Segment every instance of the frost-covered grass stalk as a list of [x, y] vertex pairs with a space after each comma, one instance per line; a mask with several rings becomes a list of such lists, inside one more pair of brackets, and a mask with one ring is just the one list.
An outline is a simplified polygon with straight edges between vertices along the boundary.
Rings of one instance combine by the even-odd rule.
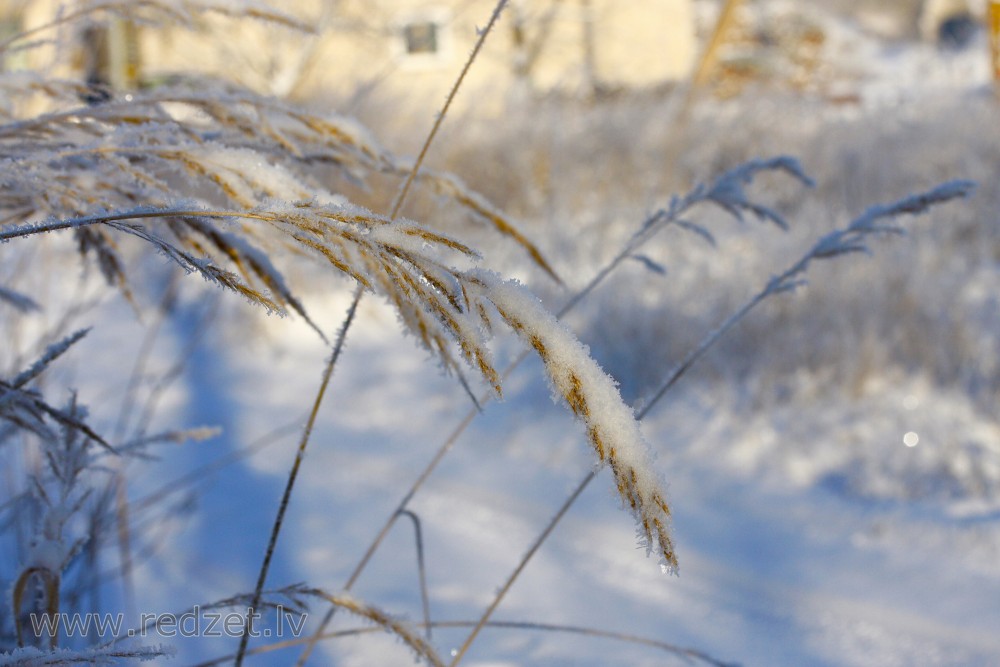
[[[593, 470], [544, 531], [473, 628], [451, 663], [458, 664], [519, 574], [585, 485], [606, 469], [624, 509], [633, 517], [641, 544], [670, 572], [678, 567], [665, 488], [639, 421], [692, 363], [761, 300], [791, 290], [813, 261], [866, 250], [871, 236], [900, 233], [890, 220], [967, 194], [969, 183], [955, 182], [887, 206], [872, 208], [844, 230], [829, 234], [694, 349], [637, 414], [623, 400], [617, 385], [568, 327], [522, 284], [496, 273], [467, 240], [399, 215], [411, 188], [441, 197], [516, 248], [535, 268], [561, 284], [551, 263], [511, 217], [454, 176], [422, 166], [446, 113], [440, 113], [416, 160], [395, 155], [353, 118], [315, 112], [229, 84], [191, 80], [118, 96], [95, 103], [92, 88], [40, 72], [0, 73], [12, 104], [0, 123], [0, 241], [10, 254], [69, 238], [80, 257], [96, 266], [105, 282], [141, 313], [163, 262], [274, 313], [296, 315], [329, 344], [289, 276], [302, 264], [313, 266], [333, 290], [352, 283], [357, 295], [333, 343], [318, 394], [303, 410], [312, 409], [294, 459], [257, 582], [212, 607], [268, 608], [286, 598], [299, 608], [307, 598], [329, 604], [331, 611], [305, 644], [302, 663], [323, 634], [333, 609], [343, 609], [395, 635], [428, 664], [444, 665], [437, 648], [414, 627], [348, 592], [398, 515], [412, 514], [407, 505], [477, 412], [463, 420], [401, 501], [341, 592], [330, 593], [308, 585], [265, 591], [268, 574], [310, 434], [363, 293], [376, 294], [394, 308], [404, 329], [463, 383], [470, 368], [492, 398], [502, 396], [504, 375], [490, 350], [493, 337], [506, 325], [541, 360], [554, 397], [577, 417], [592, 451]], [[157, 444], [210, 438], [211, 428], [148, 434], [145, 426], [91, 424], [82, 395], [41, 385], [59, 360], [88, 334], [85, 330], [69, 334], [58, 327], [38, 334], [58, 343], [38, 346], [37, 360], [27, 365], [12, 348], [0, 369], [0, 448], [19, 475], [0, 502], [18, 559], [15, 569], [0, 574], [6, 595], [0, 609], [0, 664], [19, 666], [144, 660], [169, 653], [169, 647], [123, 644], [123, 638], [64, 646], [65, 632], [39, 633], [38, 618], [58, 619], [67, 610], [94, 611], [101, 582], [94, 555], [117, 545], [123, 570], [130, 559], [129, 464], [148, 460]], [[781, 171], [806, 184], [812, 183], [795, 160], [785, 157], [748, 162], [653, 213], [561, 311], [563, 316], [631, 258], [657, 271], [662, 267], [639, 250], [666, 226], [681, 227], [711, 241], [711, 231], [687, 217], [700, 204], [714, 205], [739, 219], [747, 213], [786, 229], [785, 218], [744, 191], [759, 173]], [[144, 0], [140, 2], [80, 0], [46, 24], [0, 43], [0, 55], [58, 42], [65, 29], [122, 17], [153, 28], [167, 23], [195, 27], [202, 12], [220, 12], [307, 30], [299, 20], [251, 0]], [[354, 204], [320, 177], [331, 166], [342, 176], [364, 182], [378, 177], [402, 180], [396, 199], [373, 210]], [[18, 273], [0, 286], [0, 314], [13, 328], [49, 305], [46, 294], [34, 293], [31, 272]], [[506, 2], [500, 1], [452, 92], [452, 98]], [[721, 665], [703, 653], [661, 643], [660, 648], [676, 655]], [[250, 616], [234, 656], [237, 665], [249, 654]], [[80, 581], [67, 596], [67, 573]]]
[[[544, 358], [557, 390], [584, 421], [600, 462], [609, 462], [617, 475], [619, 492], [638, 518], [651, 548], [673, 565], [674, 557], [666, 526], [668, 511], [658, 480], [644, 457], [645, 445], [609, 378], [599, 370], [566, 329], [560, 327], [522, 287], [483, 271], [454, 269], [438, 257], [454, 253], [475, 260], [476, 252], [462, 243], [408, 221], [382, 217], [348, 203], [291, 170], [305, 162], [300, 155], [324, 154], [361, 169], [394, 171], [400, 163], [345, 121], [312, 117], [247, 93], [206, 93], [163, 90], [96, 107], [59, 110], [0, 127], [7, 163], [3, 183], [10, 191], [1, 241], [21, 240], [56, 232], [73, 232], [83, 254], [94, 254], [107, 281], [132, 294], [119, 249], [122, 238], [137, 238], [182, 268], [272, 311], [292, 311], [309, 321], [309, 316], [270, 257], [282, 251], [313, 256], [389, 300], [422, 344], [441, 358], [446, 367], [458, 370], [455, 352], [480, 373], [497, 394], [502, 390], [484, 338], [498, 312]], [[461, 204], [525, 246], [533, 257], [541, 257], [503, 216], [454, 179], [429, 177], [430, 184], [439, 184]], [[32, 556], [15, 588], [14, 608], [20, 608], [29, 577], [41, 576], [49, 614], [58, 612], [58, 575], [67, 558], [63, 552], [39, 565]], [[210, 127], [189, 127], [163, 110], [166, 102], [194, 106], [214, 120]], [[200, 186], [207, 182], [215, 186], [209, 199], [180, 193], [177, 180]], [[261, 126], [274, 129], [265, 144], [245, 147], [246, 129], [252, 125], [255, 137]], [[104, 3], [81, 7], [80, 16], [128, 10], [123, 4]], [[95, 432], [81, 424], [74, 431], [111, 448]], [[135, 7], [166, 11], [170, 6], [143, 2]], [[7, 289], [17, 303], [28, 302]], [[21, 388], [15, 380], [9, 394]]]
[[0, 420], [4, 422], [3, 441], [10, 448], [21, 438], [37, 443], [40, 467], [33, 471], [27, 489], [13, 489], [4, 510], [16, 509], [20, 519], [32, 519], [24, 555], [9, 583], [9, 598], [5, 601], [19, 650], [0, 658], [0, 664], [33, 665], [107, 661], [114, 659], [146, 659], [170, 652], [163, 647], [142, 647], [126, 650], [95, 646], [79, 652], [58, 650], [64, 572], [94, 536], [81, 529], [106, 510], [100, 501], [117, 482], [108, 459], [141, 457], [158, 444], [210, 438], [217, 434], [213, 428], [150, 435], [110, 445], [86, 423], [86, 412], [72, 393], [66, 408], [55, 408], [30, 386], [60, 357], [87, 335], [84, 329], [50, 346], [36, 362], [10, 380], [0, 380]]

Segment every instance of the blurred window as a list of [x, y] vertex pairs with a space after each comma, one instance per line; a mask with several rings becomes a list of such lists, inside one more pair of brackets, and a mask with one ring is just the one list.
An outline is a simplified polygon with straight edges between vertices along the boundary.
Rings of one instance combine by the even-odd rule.
[[451, 14], [446, 8], [426, 8], [420, 11], [408, 12], [396, 17], [394, 28], [396, 36], [392, 48], [394, 55], [401, 59], [401, 63], [404, 67], [421, 69], [426, 68], [438, 68], [448, 64], [452, 53], [450, 28]]
[[431, 21], [412, 22], [404, 26], [403, 33], [407, 53], [412, 55], [423, 54], [434, 54], [439, 52], [439, 36], [440, 26], [435, 22]]

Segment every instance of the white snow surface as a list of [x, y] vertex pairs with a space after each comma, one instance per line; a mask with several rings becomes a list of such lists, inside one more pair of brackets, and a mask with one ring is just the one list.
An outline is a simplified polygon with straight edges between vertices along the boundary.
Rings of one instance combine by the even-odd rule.
[[[693, 384], [679, 390], [643, 424], [657, 456], [656, 471], [669, 479], [681, 576], [666, 577], [640, 546], [607, 471], [586, 491], [513, 588], [495, 619], [570, 625], [627, 633], [702, 651], [717, 659], [747, 665], [993, 665], [999, 660], [1000, 489], [986, 493], [948, 452], [965, 452], [994, 467], [981, 475], [996, 486], [1000, 436], [995, 419], [976, 410], [960, 392], [943, 393], [918, 377], [875, 379], [862, 403], [848, 398], [812, 404], [808, 386], [786, 407], [747, 413], [740, 390]], [[300, 476], [269, 583], [274, 588], [302, 581], [336, 592], [413, 479], [468, 408], [468, 398], [399, 329], [390, 308], [373, 300], [364, 302], [324, 405]], [[409, 506], [421, 519], [432, 619], [474, 620], [563, 499], [593, 465], [593, 454], [574, 419], [551, 404], [540, 364], [531, 361], [506, 382], [505, 402], [487, 407]], [[302, 424], [326, 354], [314, 331], [296, 319], [268, 318], [260, 331], [229, 327], [192, 361], [174, 418], [220, 419], [227, 434], [213, 442], [182, 447], [148, 469], [156, 483], [137, 477], [135, 488], [155, 488], [288, 422]], [[298, 435], [293, 428], [278, 443], [198, 484], [197, 513], [164, 518], [165, 552], [137, 569], [143, 611], [172, 612], [251, 589]], [[645, 665], [686, 664], [658, 649], [604, 639], [520, 629], [486, 630], [468, 657], [469, 665]], [[399, 522], [351, 594], [415, 623], [421, 620], [412, 527]], [[324, 642], [312, 663], [341, 665], [412, 664], [409, 649], [387, 636], [370, 634]], [[189, 664], [234, 650], [232, 639], [172, 639], [180, 654], [164, 664]], [[312, 307], [321, 323], [333, 328], [348, 304], [345, 293]], [[432, 639], [442, 656], [462, 642], [462, 630], [438, 628]], [[256, 657], [252, 664], [289, 665], [294, 648]], [[909, 430], [921, 434], [916, 448], [903, 444]], [[345, 614], [332, 629], [358, 627]], [[311, 624], [325, 608], [314, 602]]]

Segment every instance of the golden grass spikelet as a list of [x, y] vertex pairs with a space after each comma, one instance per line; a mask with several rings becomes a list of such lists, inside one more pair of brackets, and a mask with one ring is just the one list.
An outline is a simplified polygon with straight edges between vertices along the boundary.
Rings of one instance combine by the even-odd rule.
[[[36, 595], [31, 584], [37, 579], [41, 584], [46, 605], [44, 612], [52, 618], [58, 618], [60, 607], [60, 585], [61, 577], [58, 571], [54, 571], [48, 567], [36, 566], [29, 566], [21, 571], [12, 588], [11, 594], [13, 615], [15, 619], [16, 638], [19, 647], [24, 647], [26, 637], [36, 634], [28, 627], [24, 627], [24, 622], [27, 618], [26, 610], [34, 615], [38, 611], [25, 608]], [[49, 638], [49, 649], [54, 648], [56, 644], [56, 637], [53, 633]]]
[[[391, 220], [345, 205], [346, 201], [312, 182], [302, 168], [327, 158], [352, 175], [394, 171], [401, 162], [380, 146], [357, 122], [334, 116], [315, 116], [235, 87], [208, 95], [178, 86], [134, 95], [134, 99], [62, 111], [0, 126], [0, 147], [28, 159], [13, 159], [0, 180], [20, 196], [0, 202], [0, 225], [40, 218], [72, 219], [135, 208], [137, 201], [163, 210], [177, 205], [177, 173], [199, 187], [199, 197], [190, 199], [190, 216], [178, 215], [168, 222], [169, 238], [154, 231], [123, 230], [146, 239], [179, 264], [274, 311], [292, 310], [312, 323], [274, 266], [261, 260], [278, 247], [321, 258], [338, 271], [388, 296], [424, 346], [438, 353], [449, 369], [457, 366], [446, 351], [448, 335], [457, 336], [462, 355], [497, 392], [499, 378], [479, 340], [490, 326], [480, 306], [471, 315], [456, 272], [426, 253], [445, 249], [474, 258], [479, 256], [466, 244], [418, 225], [392, 226]], [[552, 271], [539, 252], [500, 212], [453, 177], [424, 173], [422, 182], [482, 217], [525, 248], [546, 271]], [[113, 245], [84, 234], [82, 241], [96, 256], [107, 279], [128, 294], [128, 282]], [[378, 227], [391, 227], [418, 242], [412, 247], [396, 238], [389, 243], [364, 238]], [[179, 105], [202, 110], [210, 122], [192, 123], [172, 114]], [[248, 221], [266, 221], [283, 233], [282, 238], [268, 237]], [[236, 227], [228, 236], [210, 229], [220, 217]], [[204, 201], [204, 183], [213, 183], [218, 190]], [[405, 306], [412, 297], [422, 305], [416, 309]], [[217, 250], [226, 267], [209, 256]]]
[[[364, 178], [373, 173], [401, 175], [404, 162], [384, 149], [356, 121], [332, 115], [317, 116], [225, 83], [221, 91], [199, 92], [189, 85], [179, 84], [94, 106], [61, 110], [0, 126], [0, 150], [12, 157], [22, 156], [2, 178], [9, 190], [19, 193], [16, 209], [20, 217], [33, 208], [42, 216], [66, 218], [109, 210], [126, 210], [141, 202], [166, 209], [178, 200], [176, 173], [186, 177], [200, 194], [190, 202], [202, 208], [265, 210], [272, 201], [346, 204], [345, 200], [316, 184], [308, 172], [316, 161], [331, 162], [353, 178]], [[450, 199], [525, 248], [538, 265], [554, 276], [554, 272], [538, 250], [504, 214], [452, 176], [423, 172], [418, 180], [431, 190]], [[404, 231], [422, 241], [471, 256], [478, 256], [468, 245], [414, 224]], [[344, 223], [387, 224], [389, 220], [370, 214], [352, 217], [339, 210], [330, 216]], [[324, 248], [321, 252], [340, 270], [359, 278], [362, 272], [349, 270], [354, 263]], [[205, 120], [192, 121], [179, 112], [186, 108], [201, 111]], [[0, 204], [7, 221], [14, 219], [13, 202]], [[212, 183], [218, 190], [204, 201], [204, 183]], [[315, 234], [314, 217], [302, 226]], [[246, 281], [251, 275], [237, 268]], [[52, 101], [65, 104], [64, 96]], [[315, 250], [316, 242], [304, 241]], [[291, 211], [282, 211], [290, 220]]]
[[106, 282], [118, 288], [129, 302], [133, 302], [124, 269], [123, 261], [119, 255], [113, 238], [103, 230], [87, 228], [77, 230], [76, 237], [78, 252], [85, 257], [92, 252], [96, 255], [99, 269]]
[[241, 281], [232, 273], [211, 265], [205, 265], [203, 271], [206, 275], [216, 281], [222, 286], [232, 290], [253, 302], [264, 307], [269, 311], [274, 312], [281, 312], [282, 309], [280, 305], [259, 291], [252, 288]]
[[5, 239], [68, 227], [97, 240], [113, 229], [142, 239], [182, 266], [275, 312], [294, 311], [311, 323], [310, 317], [267, 256], [277, 247], [292, 247], [306, 252], [391, 300], [407, 328], [417, 334], [422, 344], [440, 357], [448, 369], [458, 369], [450, 353], [451, 341], [457, 341], [463, 356], [495, 390], [499, 388], [498, 377], [485, 347], [479, 315], [481, 309], [470, 311], [463, 286], [464, 275], [441, 262], [452, 253], [475, 256], [469, 246], [405, 220], [392, 221], [357, 207], [311, 201], [289, 203], [275, 202], [251, 210], [206, 208], [150, 210], [144, 208], [114, 213], [78, 217], [35, 226], [9, 227], [1, 234]]
[[545, 365], [553, 390], [585, 424], [588, 437], [600, 463], [606, 463], [611, 470], [619, 496], [635, 517], [641, 539], [649, 550], [659, 552], [664, 567], [676, 572], [677, 560], [668, 529], [670, 514], [661, 485], [650, 460], [648, 444], [644, 440], [632, 411], [623, 402], [615, 384], [590, 357], [585, 347], [543, 307], [532, 294], [513, 281], [506, 282], [491, 274], [477, 272], [472, 283], [480, 289], [482, 298], [491, 302], [501, 317], [538, 353]]
[[[463, 245], [447, 242], [441, 235], [421, 233], [413, 222], [389, 221], [357, 207], [323, 206], [309, 201], [249, 211], [201, 210], [140, 211], [94, 216], [0, 232], [0, 240], [63, 228], [82, 228], [102, 224], [147, 240], [176, 262], [268, 308], [280, 310], [291, 298], [276, 270], [242, 236], [249, 235], [262, 239], [273, 233], [318, 253], [325, 260], [342, 253], [344, 259], [330, 263], [336, 268], [343, 266], [393, 303], [405, 326], [450, 369], [458, 368], [449, 351], [454, 340], [463, 356], [499, 394], [501, 386], [481, 333], [490, 325], [484, 303], [493, 304], [499, 314], [542, 358], [555, 391], [583, 422], [599, 462], [610, 464], [621, 499], [633, 511], [647, 547], [659, 551], [667, 567], [676, 568], [676, 561], [667, 529], [669, 512], [648, 455], [648, 447], [630, 410], [624, 405], [613, 381], [590, 358], [587, 350], [524, 288], [483, 271], [458, 272], [433, 257], [436, 250], [463, 251]], [[137, 220], [168, 218], [176, 221], [166, 229], [177, 229], [177, 220], [186, 220], [187, 230], [205, 238], [244, 273], [259, 278], [272, 294], [264, 294], [208, 260], [193, 256], [150, 231], [145, 225], [122, 222], [131, 218]], [[215, 219], [235, 221], [244, 234], [224, 233], [206, 224]], [[184, 245], [192, 245], [190, 233], [182, 233], [177, 240]], [[261, 225], [251, 233], [246, 225], [255, 222]]]
[[[451, 174], [438, 173], [431, 170], [423, 169], [417, 175], [417, 181], [426, 185], [434, 192], [454, 201], [467, 210], [475, 217], [486, 222], [502, 235], [511, 239], [525, 250], [531, 259], [557, 283], [563, 283], [536, 245], [517, 229], [517, 225], [502, 212], [491, 204], [480, 194], [470, 189], [457, 177]], [[384, 170], [403, 176], [409, 173], [412, 166], [405, 162], [398, 161]]]
[[434, 648], [407, 624], [393, 617], [374, 606], [365, 603], [346, 593], [337, 595], [327, 593], [318, 589], [303, 589], [301, 592], [319, 597], [337, 607], [373, 622], [400, 639], [416, 653], [417, 657], [436, 667], [444, 667], [444, 663]]

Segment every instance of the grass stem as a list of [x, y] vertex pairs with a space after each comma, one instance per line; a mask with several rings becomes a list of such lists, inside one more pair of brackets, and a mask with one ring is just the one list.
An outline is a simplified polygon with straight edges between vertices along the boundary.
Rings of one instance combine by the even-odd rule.
[[251, 630], [251, 624], [255, 609], [259, 604], [273, 556], [295, 482], [327, 388], [340, 355], [349, 329], [354, 319], [363, 292], [362, 287], [358, 286], [336, 339], [333, 351], [324, 370], [323, 376], [293, 462], [273, 526], [252, 599], [247, 615], [234, 663], [237, 667], [241, 666], [245, 655]]

